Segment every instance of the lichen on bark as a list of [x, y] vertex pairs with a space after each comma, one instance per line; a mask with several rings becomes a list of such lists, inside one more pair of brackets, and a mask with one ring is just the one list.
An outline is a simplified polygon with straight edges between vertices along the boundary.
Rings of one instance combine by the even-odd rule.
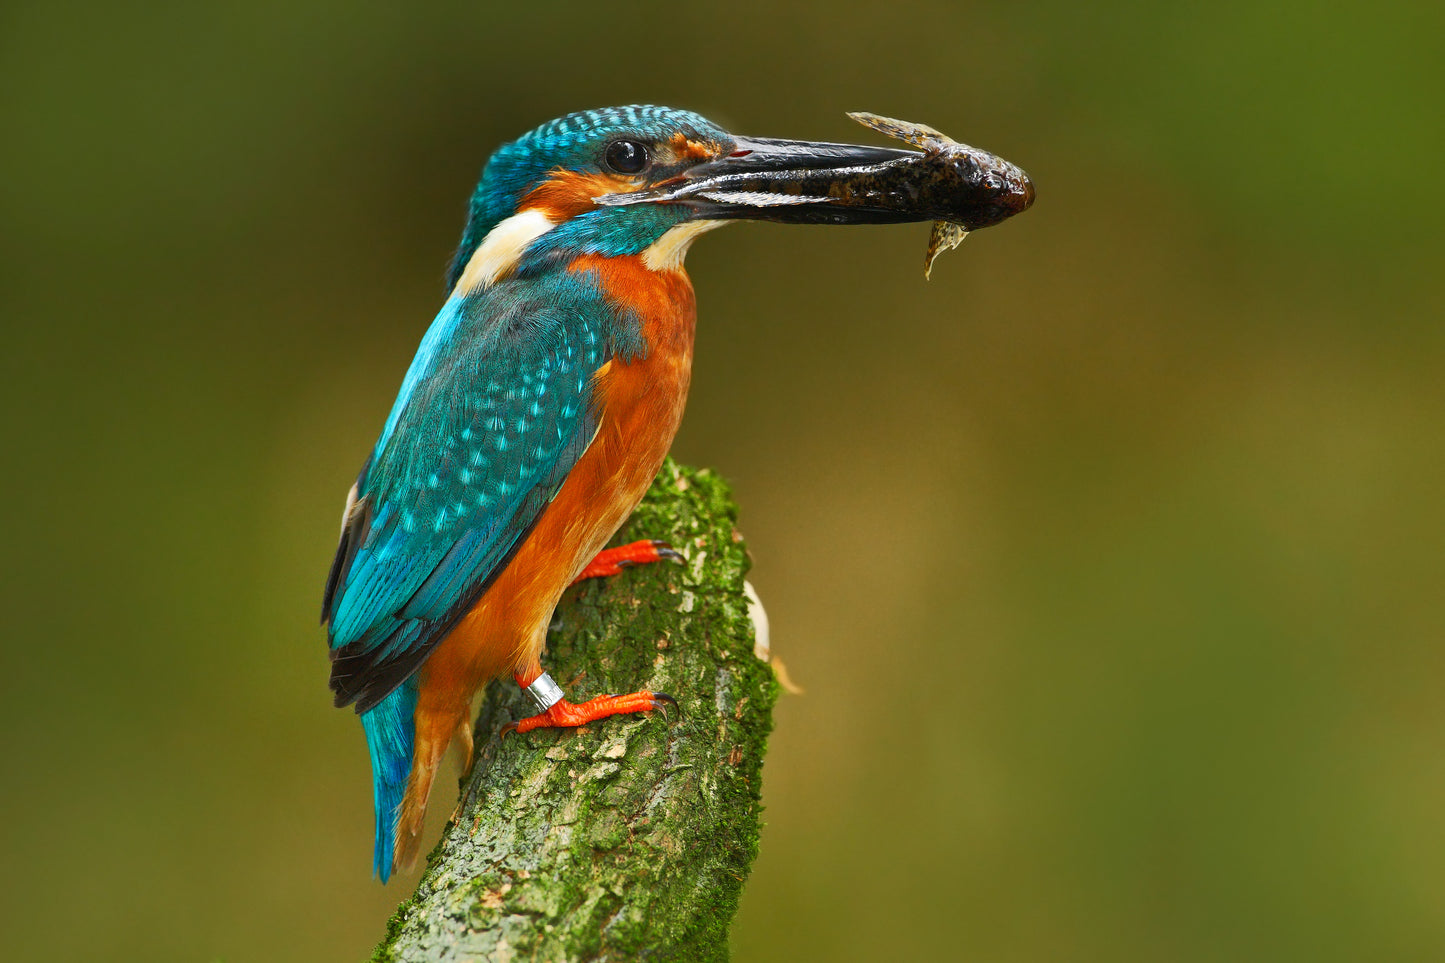
[[[762, 762], [777, 686], [769, 665], [754, 655], [754, 632], [743, 587], [748, 558], [735, 526], [737, 511], [726, 486], [712, 471], [685, 469], [669, 459], [640, 507], [612, 543], [662, 537], [685, 555], [685, 563], [643, 566], [569, 590], [557, 612], [544, 663], [573, 700], [646, 688], [675, 696], [680, 713], [608, 718], [576, 730], [543, 730], [500, 738], [501, 726], [531, 712], [511, 682], [490, 685], [476, 726], [478, 761], [415, 894], [395, 914], [373, 961], [517, 961], [727, 960], [727, 931], [758, 845]], [[446, 805], [439, 786], [433, 804]]]

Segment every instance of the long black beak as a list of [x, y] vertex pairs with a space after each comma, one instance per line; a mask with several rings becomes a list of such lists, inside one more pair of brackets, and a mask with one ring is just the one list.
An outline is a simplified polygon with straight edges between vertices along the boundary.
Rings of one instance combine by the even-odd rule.
[[943, 220], [973, 230], [995, 224], [1026, 209], [1033, 201], [1033, 187], [1023, 170], [985, 151], [951, 142], [933, 144], [925, 151], [762, 138], [737, 138], [731, 154], [693, 167], [677, 177], [644, 190], [598, 198], [603, 205], [646, 203], [682, 204], [694, 208], [698, 219], [753, 219], [788, 223], [869, 224]]

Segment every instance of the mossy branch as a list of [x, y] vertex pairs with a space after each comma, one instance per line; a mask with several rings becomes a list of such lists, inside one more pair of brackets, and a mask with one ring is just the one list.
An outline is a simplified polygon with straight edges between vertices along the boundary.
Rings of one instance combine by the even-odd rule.
[[758, 845], [761, 766], [778, 686], [766, 660], [758, 657], [744, 584], [748, 557], [734, 526], [737, 512], [724, 483], [708, 470], [686, 470], [668, 459], [646, 498], [614, 543], [663, 537], [687, 557], [684, 565], [657, 563], [572, 589], [558, 610], [545, 663], [574, 699], [645, 688], [675, 695], [681, 714], [612, 718], [575, 730], [497, 737], [502, 724], [531, 712], [512, 684], [492, 684], [477, 721], [478, 760], [456, 811], [414, 895], [397, 910], [374, 961], [534, 960], [538, 961], [727, 960], [727, 932]]

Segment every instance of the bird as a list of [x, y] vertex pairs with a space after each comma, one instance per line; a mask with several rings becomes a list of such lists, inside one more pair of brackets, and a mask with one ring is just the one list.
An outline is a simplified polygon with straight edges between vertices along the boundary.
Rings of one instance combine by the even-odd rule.
[[[374, 874], [382, 881], [415, 863], [427, 804], [439, 765], [451, 744], [471, 758], [471, 703], [479, 688], [510, 673], [539, 710], [514, 729], [575, 726], [616, 714], [651, 711], [675, 700], [647, 690], [572, 703], [541, 666], [547, 630], [563, 591], [578, 579], [677, 556], [666, 543], [647, 541], [602, 551], [647, 491], [678, 430], [689, 388], [696, 316], [694, 291], [682, 263], [697, 236], [737, 219], [839, 224], [936, 219], [940, 212], [899, 187], [923, 153], [892, 148], [735, 136], [694, 112], [654, 105], [578, 111], [549, 122], [496, 149], [483, 168], [446, 281], [447, 297], [421, 341], [389, 414], [345, 501], [340, 537], [322, 599], [335, 704], [359, 714], [373, 770]], [[1032, 202], [1032, 186], [1021, 170], [982, 151], [958, 168], [947, 215], [970, 228], [996, 223]]]

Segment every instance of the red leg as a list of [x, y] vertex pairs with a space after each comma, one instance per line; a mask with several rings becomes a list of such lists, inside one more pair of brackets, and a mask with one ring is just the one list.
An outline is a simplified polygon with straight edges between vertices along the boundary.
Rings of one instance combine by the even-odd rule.
[[[541, 728], [577, 727], [608, 716], [661, 709], [668, 704], [676, 705], [676, 699], [666, 694], [644, 690], [630, 694], [598, 696], [581, 704], [574, 704], [563, 698], [543, 712], [504, 727], [503, 733], [514, 731], [522, 733]], [[518, 673], [515, 677], [518, 685], [525, 688], [531, 683]]]
[[600, 552], [592, 562], [588, 564], [571, 584], [575, 584], [586, 579], [616, 575], [626, 568], [634, 565], [654, 562], [666, 559], [681, 561], [683, 556], [665, 542], [658, 540], [642, 540]]

